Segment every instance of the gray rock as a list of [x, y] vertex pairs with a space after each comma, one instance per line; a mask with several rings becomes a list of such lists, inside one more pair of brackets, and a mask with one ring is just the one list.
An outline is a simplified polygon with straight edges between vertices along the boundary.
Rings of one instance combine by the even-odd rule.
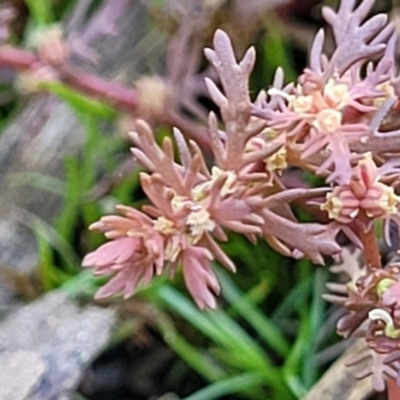
[[[26, 275], [33, 274], [38, 264], [37, 246], [34, 231], [37, 218], [51, 226], [51, 222], [62, 209], [64, 200], [62, 196], [34, 185], [34, 179], [28, 178], [29, 185], [23, 176], [28, 172], [37, 176], [46, 176], [63, 180], [65, 176], [65, 157], [79, 156], [85, 139], [84, 131], [77, 118], [68, 106], [51, 95], [33, 95], [22, 105], [16, 116], [0, 134], [0, 269]], [[146, 22], [147, 14], [142, 2], [126, 0], [115, 0], [111, 2], [103, 2], [105, 7], [100, 7], [98, 12], [85, 19], [78, 27], [67, 29], [69, 35], [74, 35], [81, 44], [96, 50], [99, 60], [94, 66], [87, 62], [83, 66], [85, 71], [91, 71], [105, 77], [118, 77], [119, 81], [131, 82], [140, 71], [131, 65], [133, 60], [136, 66], [145, 64], [137, 46], [146, 35]], [[8, 310], [14, 303], [13, 292], [0, 278], [0, 310]], [[115, 14], [114, 9], [122, 7], [123, 11], [116, 21], [118, 35], [99, 35], [98, 31], [110, 29], [108, 20]], [[86, 1], [77, 1], [77, 8], [81, 8]]]
[[35, 352], [27, 351], [21, 351], [17, 351], [5, 352], [0, 354], [0, 374], [1, 378], [0, 393], [0, 400], [23, 400], [28, 399], [31, 394], [39, 385], [47, 369], [46, 363]]
[[[52, 292], [32, 303], [22, 307], [0, 323], [0, 365], [4, 368], [1, 356], [6, 358], [16, 371], [11, 376], [3, 374], [0, 368], [0, 400], [55, 400], [64, 397], [78, 386], [83, 371], [106, 344], [110, 337], [112, 327], [115, 321], [115, 314], [113, 310], [90, 306], [80, 308], [76, 305], [61, 292]], [[23, 357], [27, 357], [28, 362], [36, 364], [35, 368], [16, 367], [23, 364]], [[18, 382], [18, 391], [15, 396], [1, 397], [1, 393], [13, 393]]]

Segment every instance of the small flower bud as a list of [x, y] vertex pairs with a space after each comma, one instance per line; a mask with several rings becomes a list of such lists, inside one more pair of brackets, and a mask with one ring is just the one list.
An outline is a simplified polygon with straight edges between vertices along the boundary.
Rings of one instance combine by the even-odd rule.
[[385, 81], [376, 87], [379, 91], [383, 92], [382, 93], [379, 97], [375, 98], [373, 104], [377, 107], [381, 107], [385, 101], [391, 98], [395, 98], [396, 96], [394, 89], [390, 82], [391, 81]]
[[57, 25], [52, 25], [39, 30], [35, 32], [32, 40], [33, 44], [38, 50], [39, 56], [42, 62], [46, 64], [53, 65], [57, 66], [62, 64], [68, 59], [69, 55], [69, 50], [63, 38], [63, 34], [61, 28]]
[[324, 95], [327, 99], [332, 105], [334, 107], [340, 108], [344, 106], [349, 98], [349, 93], [348, 86], [344, 83], [335, 83], [334, 79], [329, 79], [324, 89]]
[[366, 156], [360, 161], [355, 169], [355, 174], [349, 184], [336, 187], [333, 191], [326, 196], [326, 202], [321, 205], [321, 209], [328, 211], [329, 217], [337, 220], [343, 223], [350, 223], [358, 214], [361, 208], [369, 218], [383, 218], [391, 214], [397, 213], [400, 201], [400, 197], [395, 194], [393, 187], [384, 184], [378, 181], [379, 179], [378, 170], [370, 154], [366, 154]]
[[349, 223], [358, 215], [359, 211], [359, 200], [345, 187], [336, 187], [332, 193], [328, 193], [326, 197], [326, 202], [320, 206], [321, 210], [324, 210], [328, 212], [329, 217], [343, 223]]
[[309, 112], [312, 108], [313, 104], [313, 98], [311, 95], [303, 96], [304, 95], [297, 96], [291, 95], [293, 96], [289, 96], [289, 108], [295, 112], [300, 113], [305, 113]]
[[138, 105], [137, 112], [144, 118], [153, 118], [162, 115], [167, 105], [170, 96], [168, 87], [164, 80], [156, 76], [145, 76], [134, 83], [138, 94]]
[[286, 153], [286, 149], [282, 146], [278, 151], [269, 157], [265, 160], [266, 164], [266, 167], [268, 171], [281, 171], [287, 167]]
[[206, 209], [202, 208], [201, 209], [192, 211], [186, 219], [186, 224], [190, 226], [190, 231], [191, 235], [195, 237], [194, 243], [196, 243], [206, 231], [213, 231], [216, 225], [215, 222], [211, 220], [210, 215]]
[[316, 118], [313, 123], [313, 126], [320, 132], [333, 132], [337, 130], [341, 126], [342, 120], [342, 116], [341, 112], [334, 109], [324, 109], [319, 112], [316, 116]]
[[172, 235], [176, 233], [177, 231], [175, 224], [171, 221], [165, 217], [162, 216], [156, 219], [153, 223], [154, 229], [161, 233], [165, 235]]

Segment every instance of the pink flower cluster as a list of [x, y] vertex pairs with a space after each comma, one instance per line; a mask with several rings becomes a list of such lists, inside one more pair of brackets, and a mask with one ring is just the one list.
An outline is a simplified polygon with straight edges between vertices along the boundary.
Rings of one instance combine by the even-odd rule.
[[327, 199], [325, 203], [321, 205], [321, 209], [326, 210], [330, 217], [344, 224], [348, 224], [357, 218], [364, 217], [371, 219], [384, 218], [397, 213], [400, 199], [395, 193], [393, 187], [380, 182], [379, 170], [373, 161], [370, 153], [367, 153], [364, 159], [361, 159], [353, 170], [353, 175], [349, 184], [341, 185], [334, 188], [332, 192], [327, 194]]
[[[208, 123], [213, 163], [210, 169], [198, 144], [184, 139], [185, 131], [174, 130], [180, 160], [174, 154], [172, 141], [168, 138], [158, 147], [151, 130], [145, 122], [139, 120], [130, 136], [134, 144], [133, 155], [149, 172], [140, 174], [142, 187], [151, 203], [140, 211], [124, 206], [117, 207], [123, 216], [105, 216], [90, 228], [102, 232], [111, 241], [85, 257], [83, 265], [94, 268], [97, 275], [114, 275], [96, 296], [100, 298], [122, 293], [127, 297], [134, 293], [139, 284], [147, 285], [153, 277], [167, 270], [171, 276], [181, 267], [187, 288], [200, 308], [214, 308], [220, 287], [211, 265], [216, 260], [233, 272], [236, 268], [217, 243], [227, 239], [226, 231], [241, 233], [253, 241], [262, 236], [277, 252], [296, 258], [306, 257], [318, 264], [324, 264], [324, 256], [334, 256], [338, 261], [342, 250], [335, 240], [340, 230], [364, 252], [366, 265], [347, 271], [348, 285], [330, 285], [338, 293], [326, 297], [345, 306], [349, 312], [338, 324], [339, 333], [346, 336], [356, 333], [365, 337], [374, 361], [372, 367], [361, 376], [373, 374], [375, 388], [383, 391], [386, 377], [395, 378], [400, 370], [400, 357], [396, 351], [400, 346], [400, 275], [398, 265], [390, 263], [382, 268], [376, 237], [376, 221], [383, 220], [385, 241], [391, 246], [390, 233], [394, 226], [398, 238], [400, 229], [399, 207], [400, 199], [396, 192], [400, 176], [400, 132], [392, 124], [399, 105], [400, 82], [394, 67], [396, 40], [394, 26], [383, 14], [366, 19], [375, 1], [364, 0], [357, 6], [355, 0], [343, 0], [338, 10], [323, 8], [323, 17], [332, 28], [336, 47], [330, 55], [324, 54], [325, 30], [317, 32], [310, 54], [310, 64], [296, 82], [285, 84], [282, 70], [278, 68], [272, 87], [260, 93], [253, 103], [250, 98], [248, 81], [255, 61], [254, 48], [249, 49], [241, 60], [237, 61], [228, 36], [219, 29], [214, 36], [214, 49], [205, 49], [205, 55], [218, 73], [218, 83], [206, 78], [206, 85], [211, 98], [220, 109], [220, 122], [214, 113], [210, 113]], [[325, 177], [326, 186], [315, 190], [303, 187], [288, 189], [285, 185], [293, 167]], [[315, 200], [307, 205], [318, 215], [322, 210], [327, 223], [298, 223], [289, 203], [297, 200], [306, 205], [309, 199]]]
[[264, 131], [267, 127], [268, 122], [251, 115], [253, 107], [249, 96], [248, 79], [255, 60], [254, 49], [250, 49], [238, 64], [236, 60], [228, 36], [219, 30], [215, 35], [214, 50], [206, 49], [206, 55], [219, 74], [224, 93], [210, 80], [206, 81], [211, 97], [220, 108], [225, 130], [219, 130], [216, 116], [212, 112], [209, 117], [209, 127], [214, 163], [211, 169], [207, 168], [203, 153], [194, 141], [186, 142], [181, 132], [175, 129], [175, 138], [179, 150], [180, 162], [175, 161], [172, 142], [169, 138], [165, 139], [161, 147], [156, 144], [153, 133], [144, 121], [136, 121], [136, 131], [129, 134], [135, 146], [132, 150], [134, 157], [152, 173], [140, 175], [142, 187], [152, 204], [144, 206], [142, 212], [123, 206], [118, 207], [123, 216], [107, 216], [92, 225], [91, 229], [103, 232], [111, 241], [85, 257], [82, 265], [95, 268], [97, 274], [115, 275], [97, 294], [98, 299], [120, 293], [127, 297], [133, 294], [139, 283], [148, 284], [151, 278], [167, 269], [171, 277], [181, 265], [186, 286], [200, 308], [212, 308], [216, 306], [215, 295], [219, 293], [220, 287], [212, 268], [212, 262], [216, 260], [232, 271], [236, 270], [233, 264], [216, 242], [227, 240], [226, 230], [241, 233], [254, 242], [257, 236], [263, 236], [277, 251], [296, 257], [307, 257], [320, 264], [324, 264], [323, 255], [336, 255], [340, 250], [334, 239], [340, 228], [334, 223], [326, 225], [298, 223], [288, 206], [291, 201], [321, 196], [327, 190], [297, 189], [283, 191], [283, 186], [279, 178], [280, 171], [286, 167], [285, 156], [280, 142], [270, 142], [265, 139]]

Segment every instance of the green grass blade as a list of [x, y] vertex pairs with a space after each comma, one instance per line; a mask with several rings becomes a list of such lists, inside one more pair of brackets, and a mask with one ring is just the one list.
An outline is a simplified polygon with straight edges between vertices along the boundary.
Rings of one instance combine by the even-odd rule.
[[266, 383], [283, 398], [291, 399], [290, 395], [279, 371], [271, 362], [268, 355], [257, 342], [254, 341], [228, 314], [223, 311], [218, 309], [213, 311], [201, 312], [184, 296], [175, 289], [167, 285], [162, 285], [155, 290], [156, 294], [164, 303], [171, 310], [185, 319], [200, 332], [213, 341], [219, 348], [215, 350], [215, 354], [222, 355], [221, 359], [233, 368], [243, 371], [255, 371], [263, 374]]
[[275, 311], [272, 316], [272, 321], [278, 323], [282, 319], [286, 317], [292, 313], [302, 308], [306, 305], [309, 298], [310, 293], [312, 289], [313, 277], [308, 277], [296, 284], [296, 285], [287, 295], [279, 306]]
[[117, 113], [113, 108], [101, 102], [79, 93], [58, 82], [40, 82], [40, 87], [46, 90], [51, 92], [56, 95], [68, 104], [79, 113], [85, 113], [95, 115], [102, 118], [112, 119], [116, 117]]
[[79, 215], [79, 209], [81, 198], [81, 177], [82, 179], [80, 164], [76, 158], [70, 157], [65, 160], [66, 176], [66, 186], [64, 196], [63, 206], [61, 214], [57, 218], [54, 224], [59, 235], [67, 242], [71, 242], [74, 231], [74, 227], [76, 226], [76, 222]]
[[250, 390], [257, 386], [261, 386], [265, 381], [265, 376], [262, 374], [252, 372], [254, 373], [247, 373], [238, 375], [228, 378], [221, 380], [206, 387], [187, 397], [182, 400], [210, 400], [217, 399], [223, 396], [242, 393]]
[[165, 314], [158, 312], [155, 318], [155, 322], [159, 330], [162, 334], [164, 340], [172, 350], [176, 352], [180, 357], [183, 360], [193, 369], [206, 379], [210, 381], [215, 381], [226, 377], [226, 372], [209, 357], [201, 352], [185, 340], [184, 337], [179, 334], [172, 322]]
[[301, 399], [306, 395], [307, 391], [303, 383], [300, 378], [300, 373], [301, 365], [304, 360], [304, 350], [308, 345], [310, 341], [310, 327], [308, 315], [308, 310], [302, 310], [301, 317], [300, 326], [296, 340], [292, 346], [290, 354], [286, 358], [283, 368], [283, 375], [286, 383], [296, 397], [296, 398]]
[[25, 0], [25, 3], [29, 10], [30, 14], [38, 26], [39, 25], [45, 25], [50, 23], [54, 21], [54, 17], [52, 11], [51, 3], [47, 0]]
[[43, 239], [40, 235], [36, 235], [36, 239], [38, 248], [39, 260], [38, 276], [43, 289], [47, 291], [54, 289], [54, 282], [55, 278], [54, 273], [53, 259], [53, 255], [52, 250], [47, 241]]
[[86, 296], [90, 298], [94, 296], [97, 290], [106, 282], [107, 278], [105, 277], [97, 277], [93, 275], [92, 270], [83, 269], [78, 274], [71, 278], [62, 285], [61, 288], [66, 294], [72, 298]]
[[325, 291], [325, 285], [327, 277], [327, 271], [323, 269], [317, 269], [315, 274], [313, 295], [311, 307], [309, 315], [309, 320], [310, 332], [309, 336], [315, 340], [309, 340], [303, 352], [302, 375], [305, 387], [310, 389], [316, 381], [318, 376], [318, 369], [315, 363], [315, 354], [317, 351], [315, 338], [316, 338], [324, 322], [324, 315], [326, 303], [322, 298], [322, 295]]
[[65, 191], [65, 182], [57, 178], [39, 173], [31, 172], [19, 172], [15, 173], [12, 173], [9, 175], [11, 184], [13, 186], [26, 186], [45, 191], [59, 196], [63, 196]]
[[261, 338], [279, 354], [283, 357], [289, 353], [289, 345], [283, 336], [282, 332], [257, 308], [244, 296], [224, 271], [221, 270], [217, 271], [218, 278], [222, 286], [222, 293], [225, 299], [228, 300], [231, 305], [256, 331]]
[[53, 248], [58, 251], [63, 258], [67, 262], [68, 270], [72, 273], [76, 273], [77, 269], [80, 265], [80, 259], [71, 246], [67, 241], [65, 241], [55, 229], [43, 220], [36, 216], [27, 212], [26, 213], [29, 219], [24, 223], [28, 226], [34, 231], [37, 236], [39, 236], [49, 244]]
[[240, 327], [227, 314], [221, 310], [206, 311], [202, 312], [195, 307], [187, 298], [171, 287], [165, 285], [159, 287], [158, 292], [159, 296], [168, 304], [169, 308], [185, 319], [206, 336], [220, 346], [233, 352], [243, 365], [250, 369], [252, 368], [269, 369], [268, 357], [260, 346]]
[[170, 309], [188, 321], [200, 332], [217, 344], [226, 347], [229, 343], [229, 338], [226, 338], [223, 334], [209, 319], [206, 313], [201, 312], [197, 307], [175, 289], [168, 285], [163, 285], [155, 288], [156, 294]]
[[221, 309], [217, 309], [207, 313], [210, 319], [217, 328], [221, 331], [224, 336], [228, 338], [228, 344], [227, 349], [233, 352], [236, 352], [239, 360], [249, 369], [255, 369], [269, 371], [272, 366], [268, 355], [258, 343], [234, 320], [224, 311]]

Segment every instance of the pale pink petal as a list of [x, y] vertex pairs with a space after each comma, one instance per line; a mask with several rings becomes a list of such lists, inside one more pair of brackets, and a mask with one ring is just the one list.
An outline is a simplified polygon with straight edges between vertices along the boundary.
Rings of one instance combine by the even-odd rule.
[[83, 267], [103, 267], [112, 264], [120, 264], [126, 262], [133, 254], [137, 249], [140, 244], [138, 238], [121, 238], [110, 242], [109, 242], [101, 246], [95, 251], [85, 256], [82, 263]]
[[95, 295], [95, 299], [102, 299], [119, 294], [124, 288], [126, 283], [126, 273], [124, 272], [120, 272], [115, 276], [106, 284], [97, 291]]
[[213, 259], [211, 253], [206, 249], [198, 247], [188, 246], [189, 247], [182, 252], [182, 261], [184, 278], [186, 286], [199, 308], [203, 309], [207, 308], [212, 309], [216, 307], [215, 295], [219, 294], [220, 288], [218, 281], [210, 266], [210, 261]]

